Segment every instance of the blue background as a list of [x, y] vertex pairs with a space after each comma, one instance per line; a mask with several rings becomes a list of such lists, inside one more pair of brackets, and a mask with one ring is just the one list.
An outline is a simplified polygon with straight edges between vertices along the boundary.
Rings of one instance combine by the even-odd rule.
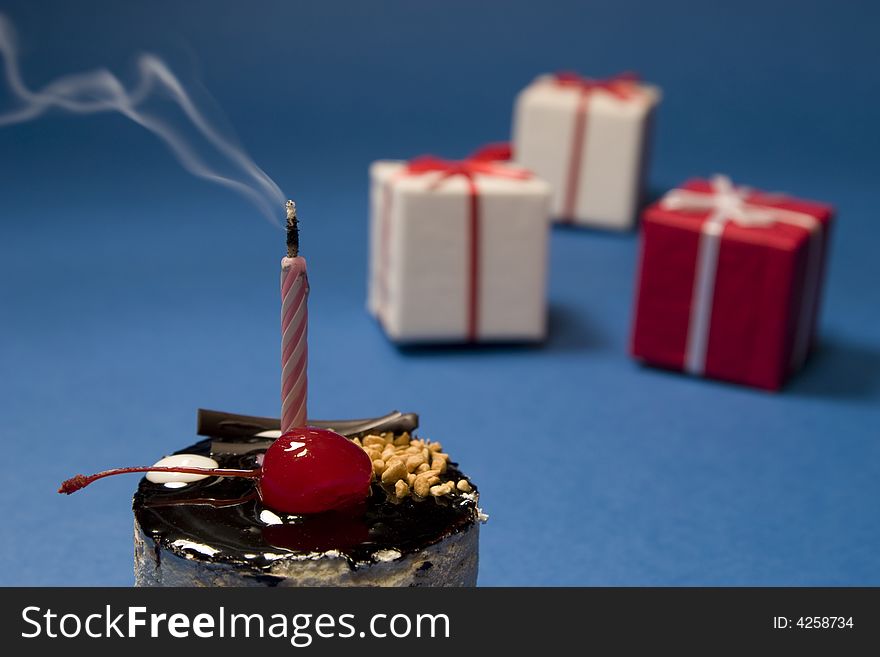
[[[18, 28], [25, 79], [34, 89], [61, 74], [106, 65], [128, 82], [139, 50], [161, 53], [188, 83], [202, 82], [257, 162], [299, 203], [310, 270], [310, 415], [362, 417], [398, 408], [421, 413], [423, 434], [441, 441], [480, 485], [490, 521], [483, 529], [481, 579], [483, 585], [880, 585], [880, 305], [878, 301], [878, 76], [877, 5], [869, 2], [461, 2], [4, 2], [2, 7]], [[135, 477], [109, 479], [69, 499], [53, 492], [62, 478], [115, 465], [145, 464], [192, 441], [197, 406], [273, 416], [278, 410], [278, 264], [284, 236], [237, 195], [187, 175], [151, 135], [116, 115], [75, 116], [54, 114], [34, 123], [0, 129], [0, 403], [3, 449], [0, 584], [131, 584], [131, 498]], [[637, 236], [557, 229], [552, 233], [551, 336], [545, 347], [399, 351], [364, 312], [367, 226], [366, 169], [372, 159], [422, 154], [461, 156], [483, 142], [507, 138], [513, 97], [536, 74], [559, 69], [602, 75], [635, 69], [664, 89], [651, 175], [652, 191], [665, 190], [688, 176], [726, 172], [742, 183], [832, 202], [839, 208], [822, 323], [822, 347], [807, 369], [778, 395], [642, 368], [626, 357]]]

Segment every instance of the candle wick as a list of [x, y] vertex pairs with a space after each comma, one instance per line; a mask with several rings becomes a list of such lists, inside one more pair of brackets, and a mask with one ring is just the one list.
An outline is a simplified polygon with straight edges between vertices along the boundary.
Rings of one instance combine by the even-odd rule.
[[287, 255], [291, 258], [297, 257], [299, 253], [299, 230], [295, 202], [289, 199], [286, 204], [287, 221], [286, 226], [287, 236], [286, 240], [287, 246]]

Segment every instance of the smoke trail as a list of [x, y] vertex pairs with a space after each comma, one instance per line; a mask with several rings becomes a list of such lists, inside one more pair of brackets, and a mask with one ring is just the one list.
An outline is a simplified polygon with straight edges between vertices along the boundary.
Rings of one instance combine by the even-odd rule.
[[[22, 79], [19, 67], [14, 28], [6, 17], [0, 13], [0, 52], [3, 62], [3, 74], [14, 97], [20, 103], [17, 108], [0, 114], [0, 127], [24, 122], [37, 118], [50, 109], [55, 108], [79, 114], [118, 112], [151, 132], [162, 140], [186, 170], [199, 177], [228, 187], [244, 195], [273, 223], [278, 224], [276, 217], [286, 198], [277, 185], [241, 148], [219, 133], [199, 109], [178, 79], [161, 59], [151, 54], [141, 55], [137, 61], [139, 80], [133, 89], [127, 90], [117, 77], [105, 69], [67, 75], [54, 80], [38, 91], [30, 90]], [[157, 92], [163, 92], [182, 110], [193, 126], [236, 171], [238, 176], [222, 174], [197, 154], [190, 143], [164, 121], [140, 107]]]

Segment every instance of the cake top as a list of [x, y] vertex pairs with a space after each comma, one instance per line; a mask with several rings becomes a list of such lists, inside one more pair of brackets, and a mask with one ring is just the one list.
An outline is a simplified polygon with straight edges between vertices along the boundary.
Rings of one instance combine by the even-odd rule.
[[[144, 536], [160, 547], [185, 558], [250, 566], [257, 572], [266, 571], [280, 559], [312, 559], [328, 556], [345, 558], [353, 569], [376, 562], [396, 559], [425, 548], [482, 520], [476, 488], [442, 450], [440, 444], [412, 436], [408, 431], [371, 433], [351, 439], [371, 457], [374, 477], [364, 504], [340, 511], [306, 515], [281, 514], [267, 507], [256, 493], [255, 481], [242, 478], [206, 478], [179, 487], [142, 479], [133, 500], [134, 514]], [[260, 467], [268, 442], [256, 437], [250, 439], [204, 440], [179, 452], [213, 458], [221, 467], [246, 469]]]

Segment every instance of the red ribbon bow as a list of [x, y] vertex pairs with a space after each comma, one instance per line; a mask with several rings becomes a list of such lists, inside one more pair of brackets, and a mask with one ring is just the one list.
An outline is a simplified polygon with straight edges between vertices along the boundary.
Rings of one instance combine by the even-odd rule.
[[488, 161], [510, 161], [512, 158], [512, 147], [510, 142], [498, 142], [488, 144], [476, 150], [469, 158], [473, 160]]
[[[401, 172], [402, 176], [438, 172], [442, 174], [429, 188], [434, 189], [451, 177], [462, 175], [467, 180], [469, 197], [468, 222], [468, 264], [467, 337], [469, 341], [476, 341], [478, 336], [480, 263], [480, 219], [479, 192], [475, 178], [477, 174], [516, 180], [526, 180], [534, 175], [528, 170], [503, 164], [511, 158], [511, 147], [506, 144], [491, 144], [478, 150], [464, 160], [448, 160], [430, 155], [424, 155], [410, 160]], [[385, 245], [382, 268], [388, 265], [383, 261], [387, 258], [389, 237], [388, 230], [390, 211], [390, 187], [386, 187], [383, 221], [382, 241]], [[387, 289], [387, 283], [382, 288]]]
[[641, 79], [636, 73], [626, 72], [604, 79], [595, 79], [587, 78], [573, 72], [559, 72], [554, 75], [554, 83], [560, 86], [577, 88], [584, 92], [603, 90], [625, 99], [633, 96], [637, 91], [636, 85]]
[[473, 176], [479, 174], [514, 179], [524, 180], [533, 176], [529, 170], [509, 166], [501, 163], [510, 159], [511, 152], [509, 145], [503, 145], [491, 145], [477, 151], [469, 157], [463, 160], [448, 160], [429, 155], [420, 156], [408, 162], [406, 172], [412, 175], [417, 175], [433, 172], [442, 172], [442, 176], [438, 180], [434, 186], [451, 177], [458, 175], [465, 176], [469, 181], [473, 197], [477, 194]]

